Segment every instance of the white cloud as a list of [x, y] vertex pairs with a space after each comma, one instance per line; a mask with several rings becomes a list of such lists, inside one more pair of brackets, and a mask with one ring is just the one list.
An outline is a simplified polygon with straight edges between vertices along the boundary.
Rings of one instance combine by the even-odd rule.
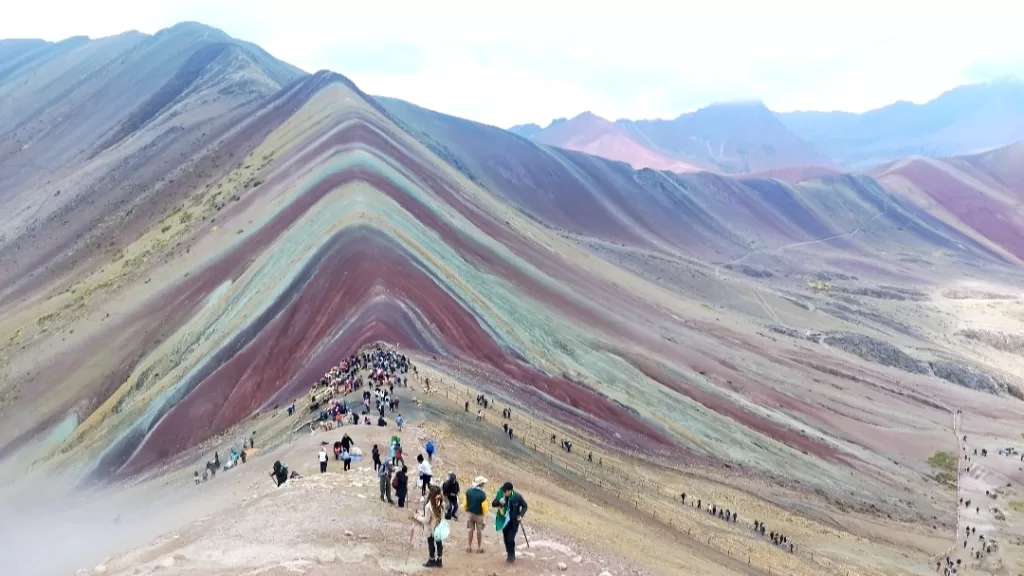
[[[500, 125], [568, 116], [588, 109], [607, 117], [670, 117], [713, 100], [758, 97], [777, 109], [868, 109], [900, 99], [923, 101], [968, 79], [968, 70], [985, 70], [984, 62], [1024, 60], [1024, 44], [1018, 40], [1024, 5], [1017, 0], [980, 0], [972, 3], [876, 0], [845, 3], [816, 0], [729, 1], [702, 3], [632, 0], [627, 3], [538, 0], [498, 3], [458, 0], [367, 2], [313, 0], [289, 3], [278, 0], [186, 0], [145, 3], [117, 0], [70, 1], [38, 0], [8, 8], [0, 25], [0, 37], [39, 37], [57, 39], [75, 34], [107, 35], [134, 28], [148, 33], [182, 20], [198, 20], [259, 44], [277, 56], [309, 70], [327, 67], [351, 76], [365, 91], [403, 98], [428, 107]], [[398, 49], [408, 49], [420, 69], [373, 68], [375, 54], [389, 53], [392, 61]]]

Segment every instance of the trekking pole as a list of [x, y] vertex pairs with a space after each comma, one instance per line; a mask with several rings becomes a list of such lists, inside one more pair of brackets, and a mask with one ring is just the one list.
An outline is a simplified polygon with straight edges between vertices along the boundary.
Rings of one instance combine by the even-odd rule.
[[526, 542], [528, 548], [530, 548], [530, 544], [526, 529], [524, 524], [522, 527], [524, 538]]
[[413, 546], [413, 539], [415, 531], [417, 526], [415, 524], [411, 529], [410, 533], [409, 544], [408, 551], [407, 549], [407, 554], [404, 565], [408, 563], [411, 553]]

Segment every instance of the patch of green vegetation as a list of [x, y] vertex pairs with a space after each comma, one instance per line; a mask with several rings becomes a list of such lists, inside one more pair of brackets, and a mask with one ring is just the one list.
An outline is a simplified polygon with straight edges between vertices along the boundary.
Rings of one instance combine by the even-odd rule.
[[936, 471], [935, 480], [941, 483], [951, 484], [955, 484], [957, 479], [957, 457], [951, 452], [938, 451], [926, 461]]
[[182, 213], [179, 220], [181, 224], [188, 224], [193, 218], [193, 214], [187, 211]]
[[172, 225], [166, 225], [161, 228], [161, 233], [165, 233], [169, 231], [172, 227]]
[[1024, 500], [1014, 500], [1009, 502], [1008, 506], [1010, 510], [1016, 513], [1024, 514]]
[[41, 327], [45, 326], [45, 325], [59, 317], [60, 312], [58, 311], [42, 316], [36, 320], [36, 324]]
[[808, 281], [807, 284], [809, 289], [816, 291], [825, 291], [829, 290], [833, 287], [830, 283], [818, 280], [816, 281]]
[[150, 255], [150, 250], [146, 250], [124, 261], [123, 267], [126, 269], [136, 269], [142, 266]]

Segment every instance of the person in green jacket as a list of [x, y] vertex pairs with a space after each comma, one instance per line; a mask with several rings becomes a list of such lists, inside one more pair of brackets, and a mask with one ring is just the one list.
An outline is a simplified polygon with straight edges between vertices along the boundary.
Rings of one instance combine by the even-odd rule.
[[487, 495], [484, 489], [487, 479], [482, 476], [477, 476], [465, 494], [465, 509], [468, 515], [467, 523], [468, 533], [468, 543], [467, 552], [473, 552], [473, 538], [475, 532], [477, 543], [477, 554], [484, 553], [482, 546], [482, 534], [488, 507]]

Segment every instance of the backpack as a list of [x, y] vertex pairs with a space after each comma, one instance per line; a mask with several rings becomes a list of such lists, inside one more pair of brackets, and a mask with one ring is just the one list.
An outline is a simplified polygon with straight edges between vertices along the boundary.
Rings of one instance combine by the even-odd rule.
[[431, 439], [426, 445], [426, 450], [428, 454], [432, 454], [433, 453], [435, 449], [433, 441]]
[[397, 490], [399, 486], [399, 480], [398, 475], [395, 475], [392, 479], [391, 484], [392, 488]]

